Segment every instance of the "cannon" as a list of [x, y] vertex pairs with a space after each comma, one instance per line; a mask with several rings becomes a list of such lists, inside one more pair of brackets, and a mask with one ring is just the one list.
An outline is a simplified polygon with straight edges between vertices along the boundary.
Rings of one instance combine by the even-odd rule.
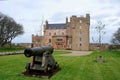
[[51, 71], [57, 68], [59, 68], [59, 67], [58, 63], [57, 63], [52, 55], [52, 54], [54, 50], [55, 49], [51, 46], [41, 46], [43, 47], [30, 48], [26, 48], [24, 51], [24, 55], [27, 57], [31, 57], [31, 59], [32, 57], [31, 62], [27, 63], [25, 69], [26, 67], [26, 71], [30, 72], [31, 71], [42, 71], [46, 73]]

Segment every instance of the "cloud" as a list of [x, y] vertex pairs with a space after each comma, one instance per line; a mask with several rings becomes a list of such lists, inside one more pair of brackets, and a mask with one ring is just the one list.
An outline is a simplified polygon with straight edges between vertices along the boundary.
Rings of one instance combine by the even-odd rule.
[[32, 39], [32, 35], [30, 34], [24, 34], [24, 35], [16, 37], [12, 42], [15, 43], [31, 43]]
[[104, 3], [115, 4], [119, 4], [120, 2], [120, 0], [96, 0], [101, 3], [102, 3], [106, 4]]
[[31, 35], [34, 34], [38, 34], [42, 20], [44, 21], [47, 20], [51, 23], [59, 23], [57, 22], [65, 23], [65, 21], [66, 17], [70, 18], [72, 15], [81, 16], [81, 15], [85, 16], [87, 14], [85, 13], [90, 13], [91, 18], [91, 22], [90, 31], [91, 35], [89, 36], [95, 36], [96, 39], [97, 37], [98, 36], [94, 34], [95, 32], [94, 27], [96, 26], [96, 22], [99, 20], [100, 20], [105, 24], [107, 24], [106, 29], [107, 35], [106, 33], [104, 42], [109, 42], [110, 40], [110, 36], [111, 36], [113, 32], [115, 32], [120, 25], [120, 18], [119, 20], [120, 14], [120, 7], [119, 9], [120, 0], [91, 0], [93, 1], [87, 0], [8, 0], [4, 1], [0, 1], [0, 12], [9, 16], [15, 19], [16, 21], [24, 26], [25, 34], [21, 36], [19, 36], [12, 41], [15, 42], [31, 42]]

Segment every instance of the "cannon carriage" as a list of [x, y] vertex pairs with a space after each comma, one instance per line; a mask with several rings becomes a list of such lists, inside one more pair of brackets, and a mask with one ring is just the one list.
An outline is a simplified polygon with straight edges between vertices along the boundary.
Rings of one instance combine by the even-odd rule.
[[43, 47], [29, 48], [25, 49], [24, 51], [24, 55], [27, 57], [31, 57], [31, 62], [26, 64], [26, 71], [30, 72], [31, 71], [42, 71], [46, 73], [58, 68], [59, 68], [59, 67], [58, 63], [57, 63], [52, 55], [52, 54], [54, 50], [55, 49], [51, 46], [41, 46]]

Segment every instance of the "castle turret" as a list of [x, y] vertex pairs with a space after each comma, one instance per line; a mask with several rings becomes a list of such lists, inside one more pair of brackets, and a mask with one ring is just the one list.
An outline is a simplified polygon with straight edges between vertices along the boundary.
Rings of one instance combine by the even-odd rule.
[[86, 14], [86, 20], [88, 25], [90, 25], [90, 14]]
[[90, 15], [88, 14], [86, 14], [86, 17], [82, 16], [79, 17], [73, 16], [70, 18], [70, 28], [71, 26], [70, 30], [71, 28], [70, 33], [72, 37], [72, 49], [75, 50], [89, 50], [89, 29], [90, 19]]

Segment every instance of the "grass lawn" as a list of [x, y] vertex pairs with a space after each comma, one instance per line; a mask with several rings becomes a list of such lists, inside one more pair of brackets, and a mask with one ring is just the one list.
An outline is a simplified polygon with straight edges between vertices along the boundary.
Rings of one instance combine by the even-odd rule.
[[[106, 51], [98, 52], [96, 51], [91, 54], [92, 55], [83, 56], [71, 57], [73, 56], [66, 57], [68, 56], [55, 56], [56, 61], [57, 61], [62, 69], [60, 69], [62, 70], [50, 78], [50, 80], [120, 80], [120, 51]], [[0, 80], [47, 80], [49, 79], [44, 79], [32, 77], [20, 76], [20, 73], [26, 70], [24, 68], [27, 62], [29, 62], [29, 58], [27, 58], [23, 55], [22, 54], [20, 55], [16, 55], [4, 56], [0, 56]], [[101, 55], [105, 58], [106, 62], [104, 63], [98, 63], [94, 61], [98, 55], [99, 56]], [[59, 54], [64, 52], [59, 51], [52, 54], [60, 53]]]

